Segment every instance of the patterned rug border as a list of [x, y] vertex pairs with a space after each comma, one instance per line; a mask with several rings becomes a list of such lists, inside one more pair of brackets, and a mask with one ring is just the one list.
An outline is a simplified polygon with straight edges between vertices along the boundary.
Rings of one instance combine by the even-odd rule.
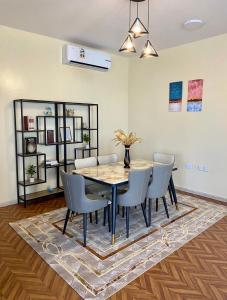
[[[136, 265], [132, 272], [130, 274], [126, 271], [121, 277], [116, 279], [113, 286], [113, 281], [107, 284], [106, 288], [102, 290], [96, 290], [86, 282], [83, 282], [83, 278], [77, 280], [74, 278], [72, 279], [70, 275], [66, 276], [66, 274], [61, 272], [61, 268], [56, 264], [52, 264], [48, 262], [43, 253], [40, 253], [40, 245], [34, 245], [32, 238], [16, 224], [25, 220], [31, 220], [36, 218], [40, 216], [44, 216], [50, 213], [46, 213], [29, 218], [25, 219], [15, 222], [9, 224], [17, 233], [22, 238], [27, 242], [38, 255], [41, 256], [44, 261], [49, 264], [50, 267], [56, 271], [59, 276], [61, 276], [83, 299], [89, 300], [93, 299], [104, 300], [108, 298], [145, 272], [173, 253], [193, 239], [200, 234], [219, 221], [225, 216], [227, 215], [227, 208], [221, 204], [211, 203], [209, 201], [189, 196], [181, 195], [182, 199], [187, 200], [192, 199], [191, 202], [196, 205], [193, 207], [198, 208], [203, 202], [210, 206], [217, 209], [214, 214], [209, 220], [205, 220], [201, 227], [196, 227], [196, 230], [192, 233], [187, 235], [186, 241], [183, 242], [171, 247], [167, 239], [163, 240], [163, 250], [162, 256], [155, 260], [157, 261], [152, 260], [152, 257], [146, 258], [141, 263]], [[161, 232], [158, 232], [164, 230], [163, 228], [157, 231], [157, 234]], [[53, 213], [60, 210], [58, 209], [50, 212]], [[166, 227], [176, 222], [177, 221], [171, 222]], [[179, 219], [181, 220], [186, 217], [184, 216]]]
[[[86, 249], [94, 255], [98, 257], [99, 259], [104, 260], [127, 248], [146, 237], [158, 231], [160, 229], [158, 228], [153, 228], [151, 231], [143, 235], [137, 239], [130, 242], [126, 245], [123, 246], [113, 251], [112, 253], [105, 256], [99, 254], [89, 246], [86, 246]], [[165, 224], [161, 226], [163, 228], [167, 227], [167, 226], [181, 218], [182, 218], [198, 209], [194, 207], [184, 203], [182, 203], [178, 201], [178, 205], [179, 204], [192, 208], [192, 210], [182, 215], [178, 216], [172, 220]], [[62, 230], [63, 229], [56, 224], [59, 222], [56, 222], [52, 224], [61, 232]], [[77, 239], [77, 240], [74, 241], [78, 243], [82, 246], [83, 246], [83, 242]], [[65, 235], [71, 238], [71, 235], [66, 232]], [[77, 217], [76, 215], [75, 218]]]

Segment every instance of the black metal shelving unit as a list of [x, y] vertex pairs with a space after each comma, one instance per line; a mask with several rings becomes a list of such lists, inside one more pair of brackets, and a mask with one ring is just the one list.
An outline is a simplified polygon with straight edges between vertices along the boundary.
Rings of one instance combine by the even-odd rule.
[[[98, 116], [98, 104], [88, 103], [69, 102], [59, 101], [31, 100], [29, 99], [18, 99], [14, 101], [14, 116], [15, 138], [16, 171], [17, 193], [18, 204], [23, 203], [25, 207], [29, 201], [37, 199], [53, 197], [63, 194], [63, 190], [61, 185], [59, 173], [60, 167], [67, 171], [69, 166], [74, 165], [73, 161], [68, 159], [67, 154], [69, 145], [76, 145], [72, 154], [73, 158], [84, 157], [93, 155], [98, 155], [99, 151], [99, 144], [98, 125], [99, 121]], [[35, 128], [31, 130], [24, 130], [24, 116], [28, 115], [26, 112], [26, 105], [30, 104], [50, 105], [55, 109], [53, 115], [41, 115], [40, 113], [35, 116]], [[47, 169], [55, 169], [56, 187], [51, 191], [39, 189], [38, 191], [31, 191], [34, 187], [48, 182]], [[26, 162], [27, 158], [36, 160], [37, 174], [34, 183], [30, 183], [26, 178]], [[25, 137], [31, 134], [37, 138], [37, 152], [32, 154], [27, 154], [25, 150]], [[47, 166], [46, 163], [48, 154], [43, 149], [50, 146], [55, 147], [55, 158], [58, 163], [57, 165]], [[50, 119], [54, 120], [54, 125], [55, 139], [54, 143], [48, 144], [47, 139], [47, 124]], [[71, 119], [73, 132], [71, 141], [66, 141], [66, 134], [67, 122]], [[82, 147], [83, 137], [85, 131], [91, 139], [93, 131], [96, 135], [89, 143], [89, 148]], [[66, 111], [70, 108], [76, 109], [76, 116], [68, 116]], [[79, 115], [81, 108], [87, 116], [86, 120], [88, 124], [85, 126], [83, 117]], [[63, 128], [63, 140], [60, 140], [59, 127]], [[43, 157], [42, 165], [38, 160]], [[81, 138], [77, 139], [78, 130]], [[40, 135], [44, 135], [41, 142]], [[41, 146], [43, 151], [38, 151]], [[62, 158], [60, 162], [60, 153]]]

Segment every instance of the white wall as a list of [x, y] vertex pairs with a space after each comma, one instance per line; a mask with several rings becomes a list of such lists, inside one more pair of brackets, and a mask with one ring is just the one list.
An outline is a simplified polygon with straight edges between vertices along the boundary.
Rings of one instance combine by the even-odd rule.
[[1, 43], [0, 52], [0, 137], [1, 144], [0, 149], [0, 206], [16, 199], [15, 159], [14, 146], [13, 99], [19, 98], [68, 101], [90, 102], [99, 104], [100, 128], [100, 153], [108, 153], [116, 150], [112, 141], [115, 129], [120, 128], [127, 130], [128, 122], [128, 60], [117, 56], [113, 56], [113, 66], [110, 72], [101, 72], [88, 70], [64, 65], [61, 63], [62, 57], [62, 47], [66, 42], [34, 34], [0, 26], [0, 39]]
[[[134, 146], [132, 150], [132, 158], [138, 157], [151, 158], [153, 151], [175, 152], [179, 169], [175, 176], [175, 181], [178, 186], [199, 192], [217, 196], [227, 198], [227, 186], [225, 182], [227, 159], [227, 89], [226, 78], [227, 62], [226, 57], [227, 35], [218, 36], [213, 38], [162, 51], [158, 59], [143, 60], [135, 59], [130, 60], [128, 70], [128, 60], [117, 56], [113, 56], [113, 69], [106, 73], [88, 70], [62, 65], [61, 60], [61, 50], [66, 42], [1, 26], [0, 31], [1, 46], [0, 51], [0, 158], [1, 163], [0, 172], [0, 206], [16, 199], [13, 110], [12, 100], [16, 98], [47, 99], [98, 103], [100, 112], [100, 147], [101, 153], [116, 151], [123, 152], [123, 148], [116, 149], [112, 141], [113, 133], [116, 128], [129, 129], [134, 131], [143, 138], [143, 142]], [[186, 113], [187, 80], [204, 78], [204, 88], [203, 113]], [[169, 82], [184, 80], [183, 109], [182, 113], [168, 113], [168, 102]], [[204, 164], [208, 166], [208, 173], [184, 169], [184, 163]]]
[[[156, 59], [144, 60], [136, 59], [130, 62], [129, 75], [129, 129], [134, 131], [143, 138], [143, 142], [133, 148], [133, 157], [152, 158], [152, 151], [159, 151], [175, 153], [179, 170], [175, 176], [176, 184], [180, 187], [221, 197], [227, 198], [226, 170], [227, 162], [227, 63], [226, 55], [227, 42], [227, 34], [170, 49], [160, 51], [160, 57]], [[192, 79], [204, 79], [203, 111], [199, 113], [192, 113], [186, 112], [187, 82]], [[183, 106], [182, 113], [168, 113], [169, 82], [184, 81]], [[204, 164], [208, 166], [208, 173], [192, 170], [187, 170], [183, 167], [185, 163]]]

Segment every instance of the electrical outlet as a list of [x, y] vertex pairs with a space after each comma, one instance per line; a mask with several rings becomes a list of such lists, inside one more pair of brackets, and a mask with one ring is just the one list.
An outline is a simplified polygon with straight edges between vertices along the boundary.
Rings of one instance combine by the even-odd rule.
[[193, 164], [191, 163], [186, 163], [185, 166], [186, 169], [193, 169]]
[[206, 172], [208, 172], [208, 166], [206, 165], [203, 166], [203, 171]]

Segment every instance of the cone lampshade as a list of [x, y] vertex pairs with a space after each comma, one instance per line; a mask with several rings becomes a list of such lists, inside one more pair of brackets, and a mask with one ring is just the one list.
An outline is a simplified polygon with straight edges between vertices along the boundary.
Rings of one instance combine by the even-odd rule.
[[131, 35], [129, 34], [127, 37], [119, 50], [119, 52], [134, 53], [136, 52], [136, 49], [135, 49]]
[[154, 48], [149, 40], [148, 39], [143, 50], [141, 54], [140, 58], [158, 57], [158, 54]]

